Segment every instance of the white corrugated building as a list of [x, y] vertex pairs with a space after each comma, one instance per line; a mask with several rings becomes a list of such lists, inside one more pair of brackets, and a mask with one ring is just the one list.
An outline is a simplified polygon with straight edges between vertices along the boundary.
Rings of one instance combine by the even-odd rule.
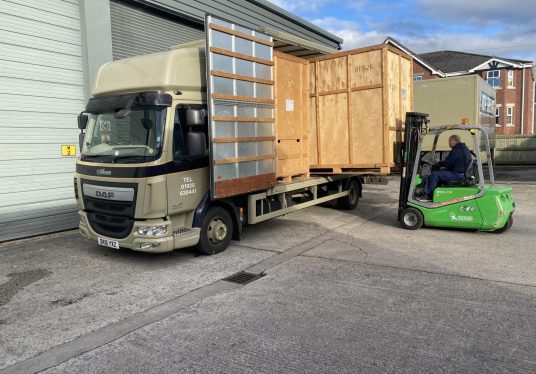
[[[203, 21], [207, 13], [271, 34], [276, 41], [276, 49], [302, 57], [312, 56], [337, 50], [342, 43], [341, 39], [263, 0], [140, 0], [136, 1], [102, 0], [0, 0], [0, 242], [13, 239], [68, 229], [77, 226], [76, 206], [73, 194], [73, 178], [75, 157], [78, 152], [78, 131], [75, 117], [84, 109], [94, 75], [100, 65], [111, 60], [164, 50], [174, 45], [204, 38]], [[76, 154], [62, 154], [62, 145], [76, 145]]]

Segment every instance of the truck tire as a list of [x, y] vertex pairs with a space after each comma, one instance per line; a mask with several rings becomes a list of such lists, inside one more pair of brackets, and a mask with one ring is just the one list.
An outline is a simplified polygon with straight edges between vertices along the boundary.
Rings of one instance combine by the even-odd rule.
[[224, 208], [215, 206], [208, 210], [203, 219], [201, 226], [201, 230], [199, 243], [194, 248], [199, 252], [206, 255], [211, 255], [222, 252], [228, 247], [233, 233], [233, 222], [231, 216]]
[[359, 200], [360, 192], [360, 187], [359, 183], [352, 179], [348, 181], [345, 189], [349, 191], [349, 195], [337, 199], [337, 204], [339, 209], [348, 210], [352, 210], [356, 208], [358, 204]]
[[494, 231], [495, 233], [500, 234], [508, 230], [512, 227], [513, 223], [513, 216], [511, 213], [508, 219], [503, 227], [498, 229]]
[[420, 228], [423, 226], [424, 220], [422, 213], [417, 209], [412, 207], [408, 207], [401, 212], [400, 221], [402, 225], [405, 229], [411, 230], [415, 230]]

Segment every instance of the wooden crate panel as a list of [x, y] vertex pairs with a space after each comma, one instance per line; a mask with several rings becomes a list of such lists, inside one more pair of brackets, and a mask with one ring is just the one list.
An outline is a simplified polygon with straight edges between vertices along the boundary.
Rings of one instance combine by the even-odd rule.
[[308, 65], [309, 67], [309, 93], [311, 94], [315, 94], [316, 92], [316, 65], [313, 63]]
[[297, 57], [275, 52], [275, 65], [276, 87], [275, 91], [276, 103], [276, 135], [277, 139], [276, 152], [277, 157], [276, 168], [277, 177], [307, 173], [309, 164], [308, 157], [308, 141], [309, 99], [308, 94], [309, 78], [308, 61]]
[[297, 175], [306, 173], [308, 170], [308, 165], [303, 163], [302, 143], [301, 143], [300, 139], [290, 139], [286, 140], [279, 140], [276, 147], [277, 159], [276, 167], [277, 169], [277, 176], [279, 177]]
[[318, 61], [316, 82], [318, 93], [324, 93], [337, 90], [346, 89], [347, 87], [347, 70], [346, 57], [341, 57], [328, 60]]
[[383, 157], [383, 126], [377, 124], [382, 124], [382, 104], [383, 100], [382, 93], [382, 88], [368, 90], [356, 91], [351, 93], [352, 117], [351, 121], [352, 127], [353, 146], [352, 149], [352, 161], [356, 164], [369, 164], [378, 163]]
[[320, 148], [318, 153], [319, 163], [326, 164], [349, 163], [349, 148], [348, 125], [348, 110], [347, 93], [319, 96], [319, 122], [323, 125], [319, 129], [317, 136], [319, 139]]
[[382, 50], [376, 50], [349, 56], [351, 72], [350, 83], [350, 88], [357, 88], [383, 84], [382, 83]]
[[283, 162], [277, 162], [277, 176], [278, 178], [295, 176], [304, 174], [306, 173], [302, 173], [301, 158], [294, 158], [292, 159], [288, 159]]
[[302, 113], [308, 109], [307, 104], [303, 102], [303, 94], [305, 81], [304, 72], [307, 66], [300, 63], [288, 60], [280, 54], [276, 54], [276, 77], [277, 81], [276, 90], [276, 117], [277, 135], [278, 139], [302, 138], [302, 130], [301, 126], [302, 120]]
[[309, 162], [311, 165], [318, 164], [318, 150], [317, 146], [318, 142], [317, 135], [317, 112], [316, 97], [311, 97], [310, 100], [309, 123]]
[[289, 139], [285, 140], [278, 140], [276, 148], [278, 160], [282, 160], [292, 158], [301, 158], [302, 154], [301, 148], [302, 144], [301, 145], [300, 139]]
[[380, 45], [319, 57], [311, 60], [310, 69], [309, 158], [311, 170], [323, 170], [328, 173], [342, 173], [361, 170], [365, 172], [372, 171], [383, 173], [391, 167], [395, 159], [395, 143], [402, 140], [405, 113], [412, 110], [412, 58], [387, 45]]
[[401, 104], [400, 117], [403, 122], [405, 119], [405, 113], [412, 111], [413, 99], [412, 91], [413, 82], [412, 77], [413, 75], [412, 62], [404, 58], [400, 58], [400, 82], [401, 86], [400, 97]]

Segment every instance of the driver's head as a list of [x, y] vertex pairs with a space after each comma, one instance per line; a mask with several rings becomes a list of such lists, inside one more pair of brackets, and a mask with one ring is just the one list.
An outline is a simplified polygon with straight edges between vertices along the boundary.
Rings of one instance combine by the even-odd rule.
[[452, 148], [457, 145], [460, 141], [460, 136], [456, 134], [449, 136], [449, 147]]

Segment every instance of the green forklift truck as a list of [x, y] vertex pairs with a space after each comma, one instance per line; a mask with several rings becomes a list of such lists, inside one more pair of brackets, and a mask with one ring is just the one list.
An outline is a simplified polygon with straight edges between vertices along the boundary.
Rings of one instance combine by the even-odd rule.
[[[501, 233], [507, 230], [512, 226], [515, 207], [511, 187], [495, 185], [489, 141], [486, 131], [479, 126], [461, 125], [428, 127], [428, 115], [423, 113], [409, 112], [406, 115], [406, 123], [404, 141], [402, 145], [402, 173], [400, 187], [398, 220], [405, 229], [414, 230], [424, 226], [460, 229], [468, 229]], [[433, 161], [437, 159], [444, 159], [447, 155], [444, 149], [437, 149], [441, 140], [453, 133], [460, 135], [464, 141], [473, 141], [467, 145], [473, 155], [462, 181], [452, 181], [438, 185], [433, 194], [432, 201], [428, 202], [419, 201], [415, 197], [422, 193], [426, 178], [431, 174]], [[488, 171], [485, 177], [483, 162], [487, 163]], [[431, 143], [431, 147], [422, 146]], [[481, 148], [481, 141], [485, 147]]]

